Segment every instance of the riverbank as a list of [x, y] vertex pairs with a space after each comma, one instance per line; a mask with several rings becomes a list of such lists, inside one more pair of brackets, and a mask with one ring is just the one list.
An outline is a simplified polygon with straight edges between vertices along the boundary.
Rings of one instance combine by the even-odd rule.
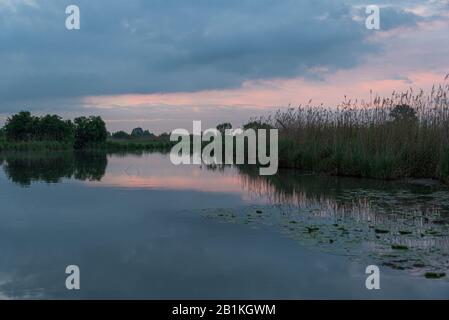
[[383, 145], [384, 151], [376, 150], [374, 145], [367, 145], [362, 141], [347, 140], [346, 142], [340, 142], [323, 145], [311, 141], [307, 143], [301, 143], [292, 139], [281, 139], [279, 143], [279, 168], [296, 169], [310, 173], [323, 173], [337, 176], [341, 176], [387, 180], [412, 179], [433, 179], [447, 184], [449, 180], [449, 146], [435, 146], [429, 143], [426, 147], [421, 148], [417, 145], [401, 145], [401, 141], [396, 142], [397, 146], [391, 145], [387, 142]]
[[[112, 152], [135, 151], [168, 150], [175, 144], [168, 140], [120, 140], [111, 139], [103, 143], [91, 144], [82, 149], [84, 151], [99, 151]], [[67, 151], [74, 150], [73, 142], [43, 141], [23, 141], [13, 142], [2, 140], [0, 140], [0, 152], [13, 151]]]
[[[419, 150], [416, 146], [405, 145], [395, 150], [391, 146], [385, 145], [389, 150], [367, 152], [375, 146], [365, 145], [363, 140], [357, 141], [348, 137], [335, 143], [337, 137], [333, 134], [333, 144], [327, 144], [313, 143], [319, 140], [308, 140], [302, 144], [300, 140], [286, 138], [281, 136], [279, 142], [279, 168], [300, 170], [305, 173], [324, 174], [335, 176], [366, 178], [384, 180], [426, 179], [448, 184], [449, 180], [449, 148], [441, 149], [437, 153], [430, 143], [427, 148]], [[80, 151], [95, 151], [108, 153], [166, 151], [170, 151], [176, 143], [169, 140], [129, 140], [111, 139], [103, 143], [89, 145]], [[19, 151], [45, 152], [50, 151], [74, 151], [73, 143], [48, 141], [10, 142], [2, 140], [0, 144], [0, 152]]]

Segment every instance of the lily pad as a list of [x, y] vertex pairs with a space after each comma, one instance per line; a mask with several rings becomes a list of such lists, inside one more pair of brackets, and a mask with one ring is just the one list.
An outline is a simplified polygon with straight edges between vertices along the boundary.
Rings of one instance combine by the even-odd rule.
[[408, 250], [409, 248], [407, 246], [403, 245], [392, 245], [391, 248], [395, 250]]
[[444, 277], [447, 275], [443, 272], [427, 272], [426, 274], [425, 272], [425, 277], [429, 279], [439, 279]]

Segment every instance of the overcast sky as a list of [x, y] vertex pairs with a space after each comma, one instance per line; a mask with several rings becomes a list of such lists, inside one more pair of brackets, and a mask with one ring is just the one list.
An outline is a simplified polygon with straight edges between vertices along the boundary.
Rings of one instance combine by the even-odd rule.
[[[310, 100], [335, 106], [346, 95], [359, 99], [368, 97], [371, 89], [380, 95], [411, 86], [427, 88], [435, 82], [442, 81], [449, 68], [449, 0], [396, 0], [390, 1], [316, 0], [71, 0], [0, 0], [0, 124], [9, 114], [25, 109], [38, 113], [57, 113], [67, 118], [81, 115], [98, 114], [106, 118], [109, 130], [129, 129], [140, 126], [155, 132], [169, 131], [177, 127], [191, 127], [191, 120], [203, 120], [205, 126], [214, 126], [217, 122], [230, 121], [236, 126], [250, 118], [290, 104], [297, 105]], [[381, 31], [369, 30], [365, 28], [366, 4], [377, 4], [381, 9]], [[65, 28], [66, 7], [72, 3], [80, 7], [82, 28], [70, 31]]]

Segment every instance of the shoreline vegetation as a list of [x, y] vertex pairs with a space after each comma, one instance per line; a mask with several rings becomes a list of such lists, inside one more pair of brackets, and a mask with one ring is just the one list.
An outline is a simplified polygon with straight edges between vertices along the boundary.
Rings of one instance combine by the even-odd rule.
[[169, 140], [169, 133], [164, 133], [158, 136], [140, 128], [135, 128], [131, 134], [122, 131], [111, 133], [106, 130], [106, 126], [103, 120], [99, 117], [94, 116], [76, 118], [73, 122], [70, 120], [63, 120], [59, 115], [46, 115], [42, 117], [33, 116], [29, 111], [22, 111], [7, 119], [5, 126], [0, 129], [0, 152], [11, 151], [101, 151], [109, 152], [167, 150], [175, 144]]
[[[242, 129], [264, 129], [274, 128], [279, 130], [279, 168], [297, 169], [309, 173], [321, 173], [333, 175], [388, 180], [411, 179], [433, 179], [449, 184], [449, 91], [448, 74], [444, 83], [434, 86], [428, 95], [422, 90], [415, 92], [411, 88], [405, 92], [395, 92], [388, 98], [375, 97], [371, 102], [347, 100], [332, 109], [321, 105], [313, 105], [311, 101], [306, 105], [277, 111], [269, 116], [250, 120]], [[136, 128], [129, 134], [123, 131], [109, 133], [103, 120], [99, 117], [82, 117], [72, 120], [65, 120], [55, 115], [36, 117], [27, 112], [21, 112], [8, 118], [4, 127], [0, 129], [0, 151], [16, 151], [99, 150], [107, 152], [146, 151], [168, 150], [178, 142], [171, 142], [167, 132], [157, 136], [141, 128]], [[232, 124], [224, 123], [216, 127], [221, 131], [232, 128]]]
[[449, 180], [449, 84], [435, 85], [428, 96], [422, 90], [416, 93], [411, 89], [403, 93], [394, 93], [388, 98], [375, 98], [372, 103], [346, 101], [336, 109], [330, 109], [320, 106], [306, 106], [277, 113], [264, 120], [279, 129], [279, 167], [300, 169], [305, 171], [322, 172], [339, 176], [361, 177], [391, 180], [409, 178], [438, 180], [447, 184]]

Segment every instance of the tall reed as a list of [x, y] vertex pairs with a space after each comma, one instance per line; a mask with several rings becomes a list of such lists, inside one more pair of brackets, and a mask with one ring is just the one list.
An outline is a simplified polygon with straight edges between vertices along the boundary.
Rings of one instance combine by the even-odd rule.
[[[335, 107], [317, 106], [310, 102], [306, 105], [279, 111], [259, 121], [264, 121], [279, 129], [279, 158], [281, 167], [291, 167], [314, 172], [324, 172], [339, 175], [389, 179], [406, 178], [433, 178], [449, 182], [449, 103], [448, 96], [449, 90], [448, 75], [442, 84], [434, 85], [430, 93], [426, 94], [423, 90], [415, 92], [412, 87], [404, 92], [393, 92], [391, 96], [386, 98], [376, 97], [370, 102], [345, 99], [341, 104]], [[406, 105], [413, 109], [416, 115], [416, 121], [397, 121], [392, 118], [392, 110], [399, 105]]]

